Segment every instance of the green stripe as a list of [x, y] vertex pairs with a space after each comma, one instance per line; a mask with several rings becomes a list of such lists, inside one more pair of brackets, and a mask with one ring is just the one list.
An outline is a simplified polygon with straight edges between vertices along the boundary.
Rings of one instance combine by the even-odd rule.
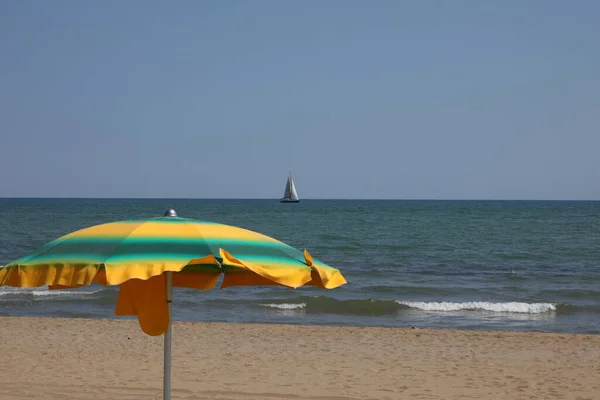
[[19, 265], [22, 266], [44, 266], [50, 264], [66, 265], [69, 264], [102, 264], [106, 259], [106, 257], [102, 255], [67, 255], [46, 257], [42, 255], [33, 259], [27, 259], [25, 258], [16, 260], [11, 263], [6, 265], [6, 267]]
[[172, 240], [148, 239], [140, 240], [136, 239], [118, 240], [65, 240], [54, 246], [47, 248], [29, 260], [33, 261], [41, 257], [77, 256], [100, 255], [105, 257], [138, 256], [151, 257], [158, 254], [166, 254], [180, 258], [181, 254], [202, 257], [210, 254], [219, 255], [219, 247], [238, 257], [257, 256], [269, 257], [273, 256], [277, 257], [288, 256], [295, 259], [304, 259], [301, 252], [282, 243], [224, 240]]
[[303, 259], [298, 259], [290, 257], [282, 257], [263, 255], [247, 255], [243, 256], [235, 253], [231, 253], [234, 257], [247, 262], [259, 265], [281, 264], [296, 265], [306, 265]]
[[199, 256], [209, 254], [211, 251], [210, 247], [200, 241], [192, 242], [166, 241], [146, 241], [128, 240], [124, 241], [120, 240], [84, 241], [67, 240], [54, 247], [47, 249], [38, 256], [82, 255], [93, 254], [98, 254], [106, 256], [137, 255], [169, 254], [176, 256], [179, 254], [192, 254]]
[[[157, 254], [137, 254], [107, 257], [103, 257], [99, 255], [68, 255], [40, 256], [28, 262], [17, 264], [24, 265], [41, 266], [49, 264], [99, 264], [103, 263], [116, 264], [149, 263], [186, 263], [196, 258], [200, 258], [206, 255], [190, 254], [180, 254], [176, 255], [156, 253]], [[265, 257], [253, 256], [243, 257], [234, 255], [242, 260], [261, 265], [279, 264], [283, 266], [287, 265], [293, 267], [305, 265], [303, 262], [289, 257]], [[219, 263], [223, 262], [220, 257], [215, 257]], [[12, 263], [5, 266], [6, 267], [17, 265]]]
[[200, 258], [197, 254], [181, 254], [177, 255], [167, 254], [157, 254], [148, 255], [140, 254], [108, 257], [108, 256], [89, 254], [72, 254], [50, 255], [42, 255], [32, 260], [20, 261], [7, 265], [23, 265], [42, 266], [50, 264], [60, 264], [64, 265], [71, 264], [95, 264], [110, 263], [114, 264], [153, 263], [178, 263], [187, 264], [191, 259]]

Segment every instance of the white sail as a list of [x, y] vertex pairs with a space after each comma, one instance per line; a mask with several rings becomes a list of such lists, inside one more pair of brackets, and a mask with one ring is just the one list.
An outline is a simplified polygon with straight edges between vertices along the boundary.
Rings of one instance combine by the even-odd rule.
[[299, 199], [294, 183], [292, 179], [291, 181], [291, 192], [290, 199], [295, 201], [299, 200]]
[[288, 176], [288, 180], [286, 186], [284, 194], [282, 201], [290, 201], [295, 202], [299, 201], [299, 198], [290, 172]]

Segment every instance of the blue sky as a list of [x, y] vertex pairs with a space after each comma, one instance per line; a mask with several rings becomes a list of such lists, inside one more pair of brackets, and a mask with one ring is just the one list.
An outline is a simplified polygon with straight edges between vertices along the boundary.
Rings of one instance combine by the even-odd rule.
[[282, 196], [288, 171], [292, 169], [300, 198], [515, 199], [600, 199], [600, 1], [485, 1], [174, 1], [0, 1], [0, 197], [94, 197], [277, 198]]

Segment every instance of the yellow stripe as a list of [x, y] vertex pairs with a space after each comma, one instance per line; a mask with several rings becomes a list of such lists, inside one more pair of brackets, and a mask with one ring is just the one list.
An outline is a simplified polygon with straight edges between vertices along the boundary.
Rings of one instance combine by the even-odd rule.
[[[205, 257], [181, 262], [160, 262], [156, 261], [146, 263], [142, 262], [122, 264], [118, 263], [107, 263], [102, 270], [100, 264], [70, 263], [49, 263], [45, 264], [12, 266], [0, 269], [0, 286], [5, 285], [17, 287], [37, 287], [46, 285], [75, 287], [90, 284], [94, 282], [110, 285], [118, 285], [130, 279], [139, 279], [146, 280], [153, 276], [161, 275], [165, 271], [179, 272], [187, 265], [202, 265], [206, 264], [219, 265], [214, 256], [210, 255]], [[220, 275], [212, 272], [194, 272], [195, 275], [212, 277]]]
[[217, 239], [233, 239], [253, 241], [265, 241], [269, 242], [280, 243], [279, 241], [265, 235], [244, 229], [225, 225], [215, 224], [198, 224], [190, 223], [172, 224], [149, 221], [144, 223], [134, 222], [119, 222], [99, 225], [81, 230], [64, 236], [62, 239], [80, 238], [110, 237], [124, 237], [132, 234], [131, 238], [141, 237], [146, 238], [163, 238], [167, 237], [187, 239], [194, 238]]
[[11, 266], [0, 270], [0, 286], [5, 285], [16, 287], [38, 287], [46, 285], [77, 286], [86, 285], [91, 284], [99, 268], [99, 265], [81, 264], [73, 264], [64, 266], [60, 264], [50, 264], [43, 267]]
[[108, 223], [94, 226], [70, 233], [62, 237], [61, 239], [66, 239], [80, 237], [96, 237], [100, 236], [121, 237], [127, 236], [129, 234], [136, 228], [143, 225], [143, 222], [138, 222], [134, 223], [128, 222], [117, 222], [115, 223]]
[[[226, 251], [220, 248], [220, 255], [223, 260], [222, 265], [238, 268], [238, 271], [249, 271], [263, 278], [262, 280], [267, 280], [285, 286], [296, 288], [305, 284], [311, 280], [311, 269], [304, 265], [298, 263], [297, 265], [292, 264], [288, 264], [284, 267], [274, 263], [261, 263], [260, 265], [241, 260], [236, 258]], [[227, 275], [235, 276], [238, 272], [227, 273], [222, 287], [233, 286], [226, 283], [232, 281], [231, 277], [228, 278]], [[255, 283], [247, 283], [251, 285]]]
[[268, 242], [281, 243], [281, 242], [273, 238], [249, 230], [223, 225], [214, 224], [216, 225], [206, 225], [201, 227], [202, 234], [205, 238], [222, 239], [234, 239], [256, 241], [264, 241]]

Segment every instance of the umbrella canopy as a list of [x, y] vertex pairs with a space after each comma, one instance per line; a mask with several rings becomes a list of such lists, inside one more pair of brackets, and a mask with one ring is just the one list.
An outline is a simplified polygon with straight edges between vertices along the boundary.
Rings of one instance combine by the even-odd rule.
[[172, 272], [172, 286], [202, 289], [213, 288], [220, 276], [224, 275], [221, 287], [261, 285], [280, 285], [295, 288], [306, 285], [332, 289], [347, 282], [339, 271], [313, 258], [306, 250], [302, 252], [273, 238], [248, 230], [227, 225], [169, 216], [158, 218], [122, 221], [97, 225], [71, 233], [46, 244], [36, 251], [12, 262], [0, 269], [0, 286], [33, 287], [48, 285], [50, 289], [77, 288], [94, 282], [104, 285], [121, 285], [115, 311], [116, 315], [136, 315], [144, 332], [150, 335], [160, 335], [166, 331], [170, 321], [165, 288], [166, 272]]
[[115, 311], [116, 315], [137, 315], [142, 330], [150, 335], [165, 334], [163, 399], [170, 400], [171, 350], [171, 318], [172, 286], [205, 289], [213, 288], [220, 276], [224, 275], [222, 286], [280, 285], [294, 288], [304, 285], [311, 285], [323, 288], [334, 288], [347, 282], [339, 271], [313, 258], [306, 250], [302, 252], [273, 238], [241, 228], [177, 217], [174, 210], [168, 210], [162, 218], [123, 221], [97, 225], [71, 233], [46, 244], [36, 251], [12, 262], [0, 269], [0, 286], [33, 287], [48, 285], [50, 289], [76, 288], [94, 283], [105, 285], [120, 285]]

